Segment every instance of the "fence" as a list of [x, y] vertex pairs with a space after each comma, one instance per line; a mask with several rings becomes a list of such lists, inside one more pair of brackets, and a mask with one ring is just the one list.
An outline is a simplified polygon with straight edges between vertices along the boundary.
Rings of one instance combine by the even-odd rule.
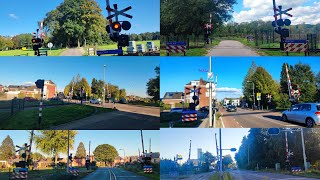
[[161, 49], [165, 49], [166, 47], [167, 42], [186, 42], [187, 44], [187, 49], [192, 48], [200, 48], [205, 46], [206, 44], [203, 35], [197, 35], [191, 34], [193, 35], [181, 36], [177, 36], [173, 35], [169, 36], [161, 36], [160, 40], [161, 44]]

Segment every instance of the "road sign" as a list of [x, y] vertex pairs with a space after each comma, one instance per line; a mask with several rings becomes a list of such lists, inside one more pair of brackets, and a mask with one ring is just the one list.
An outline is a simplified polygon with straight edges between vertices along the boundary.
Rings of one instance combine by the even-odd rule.
[[123, 53], [123, 50], [117, 49], [115, 50], [101, 50], [97, 51], [97, 54], [98, 56], [106, 54], [119, 54]]
[[261, 93], [257, 93], [257, 99], [258, 101], [261, 100]]
[[307, 52], [308, 50], [308, 41], [306, 40], [287, 40], [283, 41], [285, 42], [285, 51], [288, 52]]
[[213, 72], [208, 72], [208, 78], [207, 76], [208, 80], [209, 81], [213, 81], [214, 79]]
[[186, 43], [184, 42], [167, 42], [166, 45], [166, 49], [168, 54], [171, 53], [184, 53], [185, 56], [186, 50]]
[[185, 110], [183, 111], [182, 112], [182, 121], [184, 122], [197, 121], [197, 111], [195, 110]]
[[176, 160], [182, 160], [182, 158], [183, 160], [182, 155], [177, 155], [176, 158]]
[[113, 9], [109, 6], [107, 6], [107, 10], [113, 12], [114, 12], [114, 14], [107, 17], [107, 19], [110, 19], [114, 17], [118, 18], [116, 17], [120, 15], [121, 15], [131, 19], [133, 17], [130, 15], [123, 12], [125, 12], [133, 8], [130, 6], [127, 7], [122, 10], [118, 11], [118, 9], [117, 4], [114, 4], [114, 9]]
[[49, 42], [47, 45], [49, 49], [50, 47], [50, 50], [53, 46], [53, 43]]
[[278, 128], [269, 128], [268, 130], [268, 134], [271, 135], [278, 135], [280, 133], [280, 129]]
[[230, 151], [233, 152], [237, 151], [237, 149], [235, 148], [231, 148]]

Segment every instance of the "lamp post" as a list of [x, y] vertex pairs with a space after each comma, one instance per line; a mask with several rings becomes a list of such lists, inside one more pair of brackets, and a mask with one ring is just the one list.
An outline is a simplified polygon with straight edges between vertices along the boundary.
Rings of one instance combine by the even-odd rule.
[[253, 87], [252, 95], [253, 97], [253, 106], [252, 107], [254, 111], [255, 108], [255, 98], [254, 87], [255, 89], [254, 82], [252, 81], [247, 81], [247, 83], [252, 83]]
[[123, 158], [124, 160], [124, 167], [125, 165], [125, 150], [124, 149], [120, 149], [118, 150], [122, 150], [124, 154]]
[[103, 107], [105, 107], [105, 101], [106, 91], [105, 87], [106, 83], [105, 76], [106, 69], [106, 65], [104, 65], [104, 85], [103, 89], [104, 91], [102, 101], [103, 99]]

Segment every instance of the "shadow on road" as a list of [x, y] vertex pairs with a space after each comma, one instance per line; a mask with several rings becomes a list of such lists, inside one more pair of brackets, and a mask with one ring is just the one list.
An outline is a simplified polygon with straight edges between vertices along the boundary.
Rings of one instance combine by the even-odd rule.
[[248, 115], [263, 114], [268, 113], [266, 112], [251, 112], [243, 113], [231, 112], [227, 112], [223, 114], [223, 117], [230, 116], [237, 116]]

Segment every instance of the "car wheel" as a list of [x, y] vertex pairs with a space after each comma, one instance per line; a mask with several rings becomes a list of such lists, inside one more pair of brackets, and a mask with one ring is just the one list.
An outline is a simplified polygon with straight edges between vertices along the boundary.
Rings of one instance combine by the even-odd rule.
[[307, 118], [306, 121], [306, 127], [310, 128], [314, 127], [314, 123], [313, 119], [309, 118]]
[[284, 122], [288, 122], [287, 116], [286, 115], [282, 115], [282, 119]]

